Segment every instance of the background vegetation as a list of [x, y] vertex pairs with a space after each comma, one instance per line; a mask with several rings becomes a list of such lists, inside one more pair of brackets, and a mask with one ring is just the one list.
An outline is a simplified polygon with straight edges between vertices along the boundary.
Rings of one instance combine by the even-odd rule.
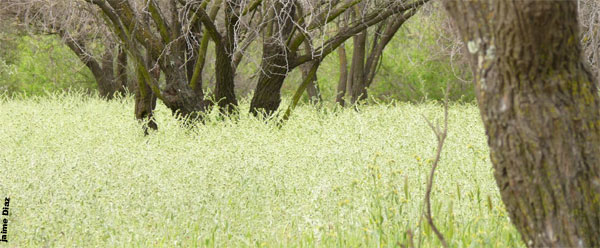
[[0, 33], [0, 43], [2, 43], [0, 51], [0, 90], [9, 94], [16, 93], [23, 93], [30, 96], [37, 95], [44, 95], [49, 92], [57, 92], [69, 89], [76, 89], [90, 92], [96, 90], [96, 84], [90, 72], [80, 61], [73, 52], [66, 47], [57, 37], [44, 35], [27, 35]]
[[[449, 32], [440, 32], [439, 25], [448, 25], [444, 11], [420, 11], [404, 25], [385, 50], [381, 66], [373, 84], [369, 89], [371, 96], [379, 101], [388, 102], [392, 100], [418, 102], [443, 99], [443, 91], [448, 83], [452, 85], [450, 100], [474, 101], [469, 69], [457, 54], [453, 59], [450, 54], [458, 52]], [[96, 86], [93, 76], [72, 51], [67, 48], [56, 35], [37, 35], [20, 32], [6, 24], [5, 31], [0, 32], [0, 89], [10, 95], [14, 93], [24, 93], [28, 95], [44, 95], [50, 92], [59, 92], [69, 88], [93, 92]], [[326, 57], [318, 72], [319, 83], [323, 99], [327, 102], [333, 102], [339, 77], [339, 61], [336, 54]], [[238, 94], [243, 97], [251, 94], [256, 84], [255, 80], [260, 57], [260, 53], [248, 51], [248, 58], [240, 66], [236, 89]], [[295, 70], [287, 79], [282, 90], [284, 96], [291, 96], [302, 79], [299, 70]], [[206, 71], [207, 87], [214, 87], [214, 65], [209, 63]], [[352, 49], [352, 39], [345, 43], [348, 50]], [[208, 56], [215, 57], [211, 47]], [[350, 62], [352, 53], [348, 53]]]

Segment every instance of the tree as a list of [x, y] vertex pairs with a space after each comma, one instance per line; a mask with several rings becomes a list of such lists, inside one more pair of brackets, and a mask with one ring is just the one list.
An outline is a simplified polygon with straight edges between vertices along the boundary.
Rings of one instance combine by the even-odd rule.
[[[30, 33], [59, 36], [67, 47], [73, 51], [84, 65], [90, 70], [96, 81], [99, 95], [103, 98], [110, 99], [117, 93], [123, 95], [129, 85], [126, 71], [127, 65], [127, 57], [123, 49], [112, 37], [99, 35], [107, 31], [95, 15], [82, 6], [71, 2], [60, 1], [4, 0], [0, 8], [0, 18], [13, 20]], [[98, 45], [102, 49], [92, 49], [93, 45]]]
[[[207, 100], [203, 88], [203, 75], [209, 42], [213, 42], [215, 51], [215, 78], [214, 99], [224, 113], [231, 113], [237, 104], [234, 88], [237, 68], [245, 55], [244, 51], [256, 40], [260, 41], [262, 52], [257, 84], [251, 103], [250, 111], [255, 114], [263, 111], [270, 114], [277, 110], [281, 101], [281, 88], [289, 72], [300, 66], [306, 79], [313, 67], [319, 65], [322, 60], [347, 40], [371, 27], [383, 22], [390, 16], [399, 15], [397, 23], [401, 23], [428, 0], [346, 0], [324, 1], [292, 0], [207, 0], [203, 1], [181, 0], [166, 1], [148, 0], [29, 0], [25, 3], [40, 9], [36, 13], [47, 15], [43, 22], [46, 26], [57, 30], [65, 37], [65, 41], [91, 69], [101, 82], [123, 78], [125, 74], [109, 77], [108, 71], [123, 72], [127, 62], [135, 71], [137, 80], [136, 97], [136, 116], [143, 119], [152, 115], [155, 97], [164, 103], [174, 114], [193, 118], [212, 106], [212, 101]], [[89, 56], [87, 42], [96, 43], [99, 36], [90, 36], [80, 30], [88, 30], [90, 26], [98, 33], [110, 38], [111, 43], [103, 43], [107, 51], [119, 50], [119, 54], [108, 53], [104, 56]], [[354, 20], [340, 29], [331, 28], [332, 23], [348, 12], [356, 12]], [[319, 99], [319, 91], [314, 74], [308, 92], [312, 99]], [[375, 38], [373, 50], [377, 50], [392, 34], [385, 33], [387, 38]], [[378, 55], [368, 59], [364, 71], [378, 64]], [[118, 57], [120, 69], [114, 70], [109, 64]], [[56, 17], [54, 9], [67, 11], [61, 18]], [[17, 0], [5, 0], [15, 2], [11, 5], [18, 9], [23, 5]], [[369, 74], [356, 75], [361, 78], [370, 78]], [[21, 9], [18, 13], [32, 13]], [[40, 16], [34, 14], [33, 21]], [[360, 5], [360, 12], [355, 8]], [[104, 63], [96, 58], [103, 58]]]
[[[321, 102], [322, 98], [319, 85], [318, 84], [318, 79], [315, 74], [310, 81], [309, 85], [307, 86], [306, 90], [309, 100], [310, 104], [317, 104]], [[310, 72], [313, 66], [319, 62], [312, 61], [304, 64], [300, 66], [302, 74], [303, 80], [305, 80], [310, 76]], [[307, 42], [305, 42], [306, 52], [308, 53], [312, 52], [310, 44]]]
[[[124, 45], [137, 70], [144, 82], [149, 83], [153, 93], [161, 100], [175, 113], [185, 116], [195, 117], [198, 112], [206, 109], [207, 105], [202, 91], [197, 91], [193, 89], [187, 77], [187, 71], [181, 68], [186, 68], [186, 55], [190, 54], [184, 38], [182, 39], [182, 29], [176, 2], [171, 1], [165, 5], [160, 5], [152, 0], [143, 3], [117, 0], [89, 0], [89, 2], [97, 6], [99, 11], [112, 31]], [[156, 61], [156, 66], [164, 73], [166, 84], [162, 89], [151, 79], [150, 70], [145, 64], [144, 54], [139, 48], [145, 49], [150, 57], [150, 61]], [[191, 25], [188, 34], [193, 35]], [[150, 17], [146, 19], [144, 13], [148, 13]]]
[[595, 78], [582, 60], [577, 13], [577, 4], [576, 0], [554, 1], [520, 0], [504, 1], [485, 0], [481, 1], [456, 0], [446, 0], [445, 5], [456, 25], [469, 53], [474, 74], [476, 93], [489, 144], [494, 173], [502, 198], [512, 222], [520, 233], [524, 242], [531, 247], [599, 247], [600, 243], [600, 102]]
[[[346, 41], [370, 27], [376, 25], [391, 16], [400, 15], [399, 19], [404, 18], [406, 13], [419, 9], [428, 0], [404, 1], [389, 0], [379, 1], [365, 1], [357, 0], [335, 1], [324, 1], [315, 3], [310, 1], [295, 1], [273, 0], [266, 5], [269, 6], [268, 11], [263, 12], [266, 17], [266, 27], [263, 42], [263, 54], [261, 64], [261, 72], [254, 95], [251, 102], [251, 113], [256, 114], [261, 112], [270, 115], [277, 110], [281, 101], [281, 88], [289, 72], [303, 64], [309, 62], [313, 65], [319, 65], [322, 60]], [[363, 2], [363, 12], [355, 18], [352, 22], [337, 30], [332, 34], [323, 35], [325, 29], [334, 21], [344, 14]], [[300, 48], [305, 43], [309, 44], [310, 49], [304, 49], [311, 52], [302, 54]], [[309, 67], [305, 67], [305, 77]]]
[[[70, 36], [63, 32], [59, 32], [65, 44], [76, 54], [83, 64], [85, 64], [92, 73], [96, 81], [98, 88], [98, 92], [100, 97], [111, 100], [115, 94], [124, 95], [128, 87], [127, 70], [127, 56], [123, 49], [117, 45], [111, 42], [107, 42], [105, 50], [102, 57], [98, 59], [91, 55], [92, 53], [88, 47], [87, 42]], [[115, 54], [117, 58], [115, 63]]]
[[351, 67], [349, 80], [347, 83], [346, 91], [349, 92], [351, 103], [354, 103], [368, 99], [368, 90], [374, 79], [384, 51], [386, 47], [403, 24], [418, 11], [416, 8], [406, 12], [399, 18], [390, 18], [383, 21], [377, 25], [370, 40], [370, 48], [367, 52], [367, 42], [370, 36], [367, 29], [354, 37], [354, 42], [353, 59]]
[[345, 104], [344, 96], [346, 95], [347, 89], [346, 90], [348, 79], [348, 62], [346, 49], [345, 44], [341, 44], [339, 48], [338, 49], [338, 58], [340, 66], [339, 68], [340, 74], [336, 94], [336, 103], [340, 104], [342, 106], [346, 105]]

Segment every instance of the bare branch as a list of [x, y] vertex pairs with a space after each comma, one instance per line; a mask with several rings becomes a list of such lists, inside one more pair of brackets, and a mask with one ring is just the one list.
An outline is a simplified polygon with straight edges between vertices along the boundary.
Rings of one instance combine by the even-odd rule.
[[447, 84], [445, 95], [444, 104], [444, 120], [443, 128], [440, 128], [439, 124], [434, 126], [430, 120], [425, 119], [427, 123], [432, 130], [435, 134], [437, 139], [437, 146], [436, 153], [428, 179], [426, 191], [424, 199], [426, 207], [425, 216], [429, 224], [439, 240], [442, 244], [443, 247], [447, 248], [448, 245], [444, 237], [438, 229], [435, 224], [432, 216], [431, 209], [431, 193], [434, 181], [435, 173], [440, 161], [441, 155], [445, 140], [447, 136], [448, 124], [448, 97], [450, 89], [450, 84]]

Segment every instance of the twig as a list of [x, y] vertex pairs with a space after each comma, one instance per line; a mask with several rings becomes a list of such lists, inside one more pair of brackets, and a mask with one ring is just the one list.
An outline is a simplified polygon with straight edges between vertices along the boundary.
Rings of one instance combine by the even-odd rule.
[[438, 229], [434, 223], [433, 218], [431, 212], [431, 194], [435, 172], [439, 163], [444, 143], [447, 136], [448, 122], [448, 96], [450, 89], [450, 85], [448, 84], [446, 89], [444, 103], [444, 124], [443, 129], [440, 128], [438, 123], [435, 127], [427, 118], [426, 120], [428, 125], [432, 129], [436, 136], [438, 143], [435, 159], [432, 166], [428, 180], [426, 192], [424, 202], [425, 200], [426, 209], [425, 216], [429, 224], [439, 240], [442, 244], [443, 247], [447, 248], [448, 245], [444, 237]]

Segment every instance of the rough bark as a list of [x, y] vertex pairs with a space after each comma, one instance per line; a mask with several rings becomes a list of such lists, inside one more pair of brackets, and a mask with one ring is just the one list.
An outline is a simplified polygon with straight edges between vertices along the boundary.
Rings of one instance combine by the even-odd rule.
[[135, 100], [135, 115], [136, 119], [144, 124], [143, 129], [145, 135], [149, 135], [149, 129], [156, 130], [158, 129], [157, 123], [155, 121], [153, 117], [153, 112], [156, 106], [156, 97], [153, 93], [149, 85], [144, 80], [143, 76], [138, 76], [138, 83], [135, 88], [134, 94]]
[[456, 24], [472, 60], [477, 98], [486, 132], [495, 176], [502, 198], [512, 222], [520, 233], [525, 244], [530, 247], [600, 247], [600, 122], [600, 101], [595, 79], [581, 59], [581, 49], [578, 40], [577, 4], [575, 0], [553, 1], [522, 0], [516, 1], [484, 1], [446, 0], [445, 5]]
[[100, 96], [107, 99], [112, 99], [114, 95], [118, 90], [117, 89], [116, 75], [114, 73], [114, 65], [113, 60], [114, 56], [113, 53], [113, 49], [107, 48], [103, 56], [100, 61], [100, 66], [99, 70], [93, 70], [96, 72], [92, 72], [96, 78], [102, 78], [98, 82], [98, 88]]
[[[207, 13], [202, 9], [198, 9], [199, 17], [206, 28], [206, 35], [211, 37], [215, 44], [215, 51], [216, 55], [215, 68], [216, 81], [215, 88], [215, 100], [223, 113], [231, 113], [237, 104], [237, 100], [235, 95], [234, 88], [235, 69], [232, 61], [235, 42], [235, 26], [238, 22], [239, 8], [238, 10], [239, 0], [229, 0], [225, 2], [225, 34], [223, 35], [219, 32], [213, 20], [217, 12]], [[202, 48], [202, 58], [200, 63], [204, 63], [204, 58], [206, 50], [206, 41], [203, 41]], [[200, 69], [204, 66], [201, 64]]]
[[284, 54], [287, 52], [285, 47], [280, 46], [279, 44], [265, 43], [263, 46], [263, 56], [261, 64], [261, 68], [262, 72], [259, 77], [257, 85], [251, 102], [250, 112], [257, 116], [262, 110], [267, 115], [273, 114], [279, 106], [281, 101], [281, 93], [280, 91], [284, 81], [289, 71], [286, 58]]
[[273, 114], [279, 106], [281, 101], [281, 88], [286, 77], [291, 68], [290, 65], [290, 50], [286, 43], [292, 33], [294, 20], [291, 18], [294, 16], [295, 6], [290, 2], [275, 1], [274, 5], [274, 9], [270, 14], [277, 20], [270, 23], [271, 26], [267, 29], [266, 39], [263, 43], [263, 54], [260, 68], [262, 72], [259, 77], [254, 95], [251, 101], [251, 105], [250, 110], [252, 114], [257, 115], [263, 111], [267, 116]]
[[204, 96], [202, 91], [192, 89], [187, 80], [187, 76], [185, 71], [178, 68], [183, 67], [184, 63], [175, 63], [174, 66], [169, 66], [161, 70], [164, 72], [166, 83], [165, 89], [161, 92], [163, 97], [162, 100], [167, 107], [171, 110], [174, 115], [193, 119], [198, 118], [200, 113], [206, 111], [209, 105], [207, 101], [204, 100]]
[[201, 76], [198, 76], [194, 77], [194, 72], [196, 69], [197, 62], [198, 58], [198, 54], [194, 54], [190, 51], [187, 58], [186, 69], [187, 79], [189, 83], [191, 88], [195, 91], [202, 90], [202, 84], [203, 84]]
[[216, 44], [216, 71], [217, 83], [215, 89], [215, 95], [218, 101], [218, 104], [224, 113], [231, 113], [238, 104], [235, 94], [235, 71], [233, 63], [233, 58], [236, 40], [235, 42], [236, 26], [240, 15], [239, 4], [240, 0], [228, 0], [226, 3], [225, 13], [226, 21], [226, 32], [223, 36], [221, 42]]
[[225, 113], [231, 113], [236, 105], [237, 107], [237, 101], [234, 90], [234, 77], [235, 73], [232, 64], [230, 53], [222, 49], [216, 49], [216, 75], [215, 96], [219, 106]]

